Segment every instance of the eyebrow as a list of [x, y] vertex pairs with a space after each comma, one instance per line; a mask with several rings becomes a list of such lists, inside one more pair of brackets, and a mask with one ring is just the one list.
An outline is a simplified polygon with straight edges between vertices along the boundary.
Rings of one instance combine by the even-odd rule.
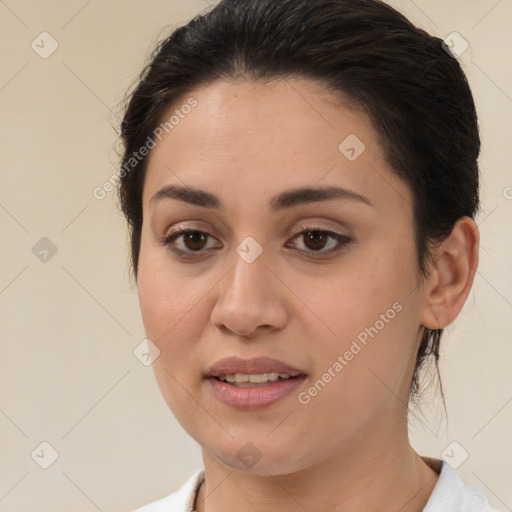
[[[284, 191], [273, 197], [269, 202], [270, 209], [275, 212], [294, 207], [298, 205], [327, 201], [337, 199], [352, 200], [364, 203], [369, 206], [373, 206], [368, 197], [347, 189], [336, 186], [324, 186], [320, 187], [301, 187]], [[164, 199], [174, 199], [190, 204], [210, 209], [223, 210], [223, 205], [222, 200], [217, 196], [209, 192], [189, 186], [169, 185], [164, 187], [154, 194], [149, 202], [151, 206]]]

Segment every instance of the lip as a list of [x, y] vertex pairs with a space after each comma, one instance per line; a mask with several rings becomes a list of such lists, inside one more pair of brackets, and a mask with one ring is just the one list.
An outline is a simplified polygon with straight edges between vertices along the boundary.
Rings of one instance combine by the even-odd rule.
[[243, 359], [236, 357], [227, 357], [218, 361], [211, 366], [207, 372], [206, 377], [217, 377], [221, 375], [232, 375], [237, 373], [248, 374], [279, 373], [286, 373], [293, 377], [305, 374], [302, 371], [278, 360], [266, 357], [260, 357], [248, 359]]
[[[265, 408], [288, 396], [299, 388], [307, 378], [306, 374], [300, 370], [280, 361], [265, 357], [260, 357], [246, 360], [235, 357], [220, 359], [209, 369], [205, 377], [215, 397], [224, 404], [234, 408], [247, 411]], [[248, 374], [277, 373], [285, 373], [293, 377], [289, 379], [269, 382], [265, 384], [245, 387], [238, 387], [217, 379], [221, 375], [232, 375], [237, 373]]]

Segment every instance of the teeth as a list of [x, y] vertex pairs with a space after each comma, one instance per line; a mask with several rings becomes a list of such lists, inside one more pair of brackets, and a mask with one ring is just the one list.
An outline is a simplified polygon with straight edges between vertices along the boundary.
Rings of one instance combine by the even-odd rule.
[[249, 375], [248, 377], [248, 381], [252, 383], [261, 383], [266, 382], [270, 380], [268, 374], [257, 374], [255, 375]]
[[281, 379], [285, 380], [290, 378], [291, 376], [287, 374], [279, 373], [247, 374], [244, 374], [236, 373], [238, 374], [224, 375], [220, 375], [218, 378], [221, 380], [226, 381], [230, 383], [242, 384], [243, 383], [254, 383], [259, 384], [267, 382], [275, 382]]

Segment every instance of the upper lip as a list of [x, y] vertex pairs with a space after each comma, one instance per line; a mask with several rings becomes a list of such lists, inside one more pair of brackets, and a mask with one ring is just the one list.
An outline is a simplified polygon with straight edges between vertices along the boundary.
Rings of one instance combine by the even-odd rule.
[[281, 361], [266, 357], [260, 357], [248, 359], [243, 359], [236, 357], [227, 357], [218, 361], [211, 366], [207, 372], [207, 377], [217, 377], [221, 375], [248, 374], [279, 373], [287, 374], [294, 377], [305, 373]]

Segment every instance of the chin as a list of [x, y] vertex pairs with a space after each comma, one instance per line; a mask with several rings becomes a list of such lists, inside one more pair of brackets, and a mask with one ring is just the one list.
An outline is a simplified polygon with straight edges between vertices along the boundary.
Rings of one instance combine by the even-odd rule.
[[297, 443], [292, 442], [289, 437], [285, 439], [277, 437], [271, 441], [263, 436], [259, 438], [247, 435], [234, 438], [228, 437], [223, 445], [207, 443], [203, 438], [199, 442], [210, 455], [223, 465], [233, 471], [254, 475], [266, 476], [271, 475], [283, 475], [293, 473], [305, 469], [308, 465], [305, 459], [309, 458], [307, 453], [297, 453]]

